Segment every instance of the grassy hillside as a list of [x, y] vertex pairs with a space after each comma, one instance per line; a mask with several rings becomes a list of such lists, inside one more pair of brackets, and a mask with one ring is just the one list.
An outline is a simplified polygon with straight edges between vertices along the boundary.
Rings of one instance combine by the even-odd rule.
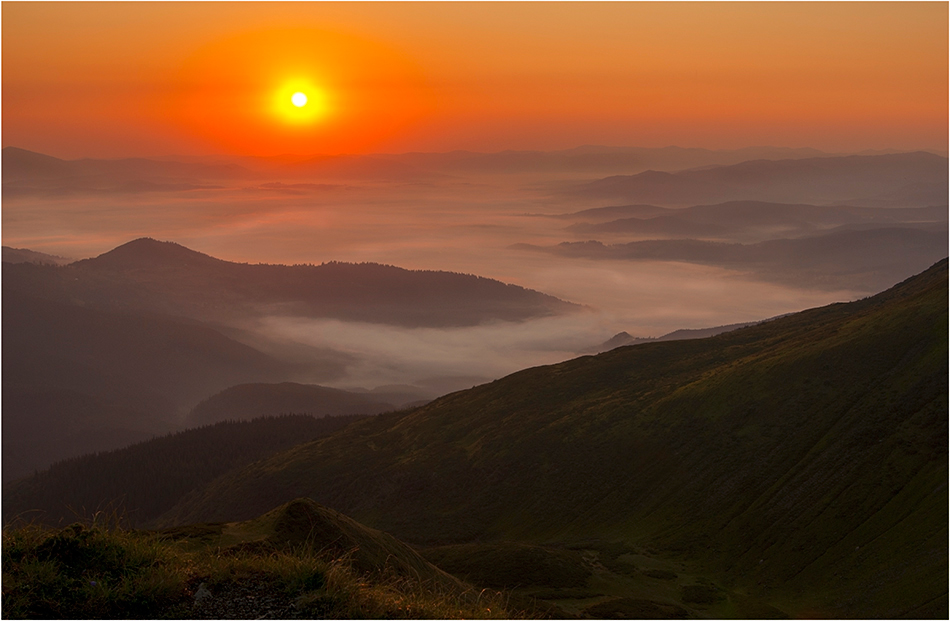
[[162, 532], [129, 531], [76, 524], [59, 531], [45, 531], [37, 528], [3, 529], [3, 618], [202, 618], [522, 618], [525, 612], [509, 607], [501, 593], [478, 591], [434, 567], [402, 542], [307, 500], [296, 500], [249, 522], [199, 525]]
[[164, 516], [165, 524], [248, 518], [262, 511], [255, 499], [271, 502], [306, 496], [415, 543], [439, 544], [507, 540], [534, 542], [618, 541], [711, 575], [735, 593], [749, 592], [792, 614], [847, 616], [946, 616], [947, 607], [947, 265], [945, 260], [924, 273], [865, 301], [819, 308], [707, 339], [643, 344], [517, 373], [492, 383], [449, 395], [411, 412], [378, 416], [326, 439], [305, 444], [220, 479]]

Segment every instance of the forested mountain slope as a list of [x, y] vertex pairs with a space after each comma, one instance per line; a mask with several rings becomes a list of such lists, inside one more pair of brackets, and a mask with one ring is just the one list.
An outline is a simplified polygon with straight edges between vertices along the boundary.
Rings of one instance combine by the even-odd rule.
[[578, 306], [532, 290], [473, 275], [436, 271], [408, 270], [388, 265], [331, 262], [319, 265], [244, 264], [221, 260], [171, 242], [142, 238], [127, 243], [101, 255], [60, 267], [7, 265], [4, 269], [4, 288], [36, 297], [101, 308], [144, 311], [227, 323], [235, 319], [277, 315], [320, 317], [408, 326], [466, 326], [492, 320], [517, 321], [576, 310]]
[[3, 485], [3, 522], [8, 524], [19, 520], [50, 525], [63, 525], [101, 513], [116, 517], [126, 526], [136, 526], [153, 519], [173, 506], [187, 493], [201, 488], [220, 475], [298, 444], [330, 434], [363, 417], [354, 415], [317, 418], [302, 414], [263, 417], [248, 421], [227, 421], [166, 435], [120, 449], [85, 455], [53, 464], [50, 468], [18, 481]]

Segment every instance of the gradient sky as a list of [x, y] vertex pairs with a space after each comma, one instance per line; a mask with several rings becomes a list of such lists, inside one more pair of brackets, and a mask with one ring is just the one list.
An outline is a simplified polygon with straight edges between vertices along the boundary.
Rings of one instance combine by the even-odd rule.
[[[567, 148], [584, 144], [733, 148], [752, 145], [809, 146], [831, 151], [874, 149], [947, 149], [948, 124], [948, 3], [196, 3], [2, 3], [3, 89], [3, 146], [17, 146], [67, 158], [227, 153], [253, 155]], [[287, 101], [295, 88], [311, 93], [310, 117], [298, 119]]]

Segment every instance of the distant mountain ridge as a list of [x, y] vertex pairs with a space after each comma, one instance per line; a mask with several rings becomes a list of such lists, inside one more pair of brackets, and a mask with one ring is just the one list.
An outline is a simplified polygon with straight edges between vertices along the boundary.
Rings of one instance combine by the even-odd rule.
[[924, 269], [947, 254], [946, 224], [940, 222], [937, 226], [920, 228], [882, 226], [868, 229], [833, 229], [822, 234], [786, 239], [782, 238], [747, 244], [691, 239], [654, 239], [615, 244], [605, 244], [599, 241], [565, 242], [551, 247], [517, 244], [511, 248], [555, 254], [559, 256], [595, 259], [677, 261], [722, 267], [746, 273], [763, 280], [809, 288], [857, 290], [872, 293], [881, 290], [890, 283]]
[[731, 165], [674, 172], [647, 171], [634, 175], [609, 177], [577, 186], [570, 191], [572, 195], [603, 199], [618, 199], [631, 202], [664, 205], [692, 205], [742, 200], [788, 203], [825, 204], [866, 201], [878, 204], [885, 203], [894, 206], [922, 206], [948, 203], [948, 173], [947, 158], [926, 152], [877, 155], [826, 157], [777, 160], [752, 160]]
[[39, 297], [77, 302], [91, 306], [157, 312], [209, 321], [276, 314], [332, 318], [409, 326], [441, 327], [474, 325], [489, 320], [516, 321], [574, 311], [581, 307], [545, 294], [479, 276], [436, 271], [415, 271], [379, 264], [325, 263], [321, 265], [294, 265], [240, 264], [217, 259], [171, 242], [140, 238], [94, 258], [75, 262], [58, 270], [17, 270], [15, 266], [5, 267], [4, 278], [11, 288]]
[[[579, 222], [569, 227], [569, 231], [579, 234], [625, 234], [676, 238], [689, 237], [704, 239], [723, 237], [733, 239], [748, 237], [774, 238], [780, 236], [799, 237], [832, 230], [859, 226], [880, 228], [897, 226], [945, 228], [948, 218], [948, 209], [946, 205], [886, 209], [870, 207], [798, 205], [747, 201], [734, 201], [713, 205], [700, 205], [676, 209], [645, 206], [634, 206], [596, 209], [560, 216], [565, 219], [583, 220], [589, 218], [599, 220], [594, 222]], [[625, 217], [607, 220], [607, 214]]]
[[655, 338], [643, 337], [634, 337], [625, 331], [619, 333], [599, 345], [582, 350], [577, 353], [595, 354], [621, 347], [645, 343], [705, 338], [761, 323], [761, 321], [740, 323], [697, 329], [680, 329]]
[[52, 265], [65, 265], [74, 261], [71, 259], [39, 252], [27, 249], [21, 249], [4, 246], [2, 248], [2, 261], [6, 263], [34, 263]]
[[4, 198], [39, 195], [60, 196], [81, 193], [105, 194], [199, 190], [213, 188], [216, 181], [241, 179], [250, 176], [250, 172], [234, 164], [214, 164], [168, 161], [142, 158], [65, 160], [15, 147], [4, 147], [2, 151], [2, 177]]
[[[282, 389], [265, 383], [302, 381], [323, 382], [341, 378], [355, 357], [329, 348], [303, 347], [291, 354], [259, 344], [239, 324], [264, 317], [285, 316], [332, 318], [409, 326], [447, 327], [501, 320], [515, 321], [573, 311], [580, 307], [544, 294], [484, 278], [446, 272], [411, 271], [383, 265], [330, 263], [320, 266], [249, 265], [227, 262], [170, 242], [140, 239], [93, 258], [60, 266], [30, 262], [3, 262], [3, 339], [4, 481], [20, 477], [64, 458], [117, 448], [192, 424], [281, 413], [370, 414], [428, 400], [447, 391], [412, 387], [359, 394], [320, 387], [300, 388], [309, 395], [290, 398], [288, 384]], [[193, 422], [184, 415], [202, 400], [232, 388], [197, 410]]]
[[428, 181], [451, 178], [456, 175], [513, 174], [557, 175], [568, 173], [592, 174], [629, 173], [648, 169], [679, 170], [701, 166], [732, 164], [755, 158], [803, 158], [824, 154], [813, 149], [758, 147], [727, 151], [675, 147], [655, 148], [589, 146], [557, 151], [506, 151], [490, 153], [469, 152], [344, 155], [319, 155], [235, 158], [223, 162], [202, 158], [175, 158], [63, 159], [11, 146], [2, 150], [4, 195], [9, 198], [38, 195], [103, 194], [184, 191], [216, 188], [217, 184], [253, 181], [303, 181], [313, 179], [327, 181]]

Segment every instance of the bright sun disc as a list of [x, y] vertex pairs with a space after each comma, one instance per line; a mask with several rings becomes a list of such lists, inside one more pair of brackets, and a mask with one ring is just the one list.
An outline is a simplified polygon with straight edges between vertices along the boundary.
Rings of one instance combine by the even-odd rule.
[[332, 113], [332, 108], [327, 90], [305, 77], [295, 77], [286, 80], [272, 92], [272, 109], [277, 118], [290, 125], [298, 128], [322, 124]]
[[209, 42], [186, 59], [177, 78], [184, 87], [174, 100], [173, 114], [182, 127], [196, 136], [231, 152], [252, 155], [266, 155], [365, 152], [420, 121], [434, 110], [431, 94], [415, 61], [393, 48], [369, 40], [322, 30], [289, 28], [248, 32]]

